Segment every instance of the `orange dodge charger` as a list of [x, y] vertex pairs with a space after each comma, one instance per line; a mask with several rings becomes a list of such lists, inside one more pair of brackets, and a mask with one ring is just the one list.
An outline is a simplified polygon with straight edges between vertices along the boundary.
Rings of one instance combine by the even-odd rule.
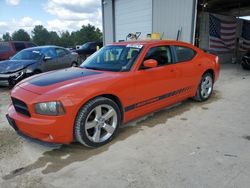
[[15, 86], [11, 93], [12, 104], [9, 106], [7, 118], [11, 126], [19, 133], [34, 139], [46, 142], [55, 143], [69, 143], [76, 141], [89, 147], [97, 147], [105, 144], [113, 139], [120, 125], [139, 117], [140, 117], [188, 98], [193, 98], [198, 101], [205, 101], [211, 96], [213, 89], [214, 82], [218, 79], [220, 67], [218, 61], [218, 57], [204, 52], [190, 44], [176, 41], [167, 41], [161, 40], [151, 41], [134, 41], [115, 43], [104, 47], [92, 55], [79, 67], [75, 67], [62, 70], [43, 73], [26, 79]]

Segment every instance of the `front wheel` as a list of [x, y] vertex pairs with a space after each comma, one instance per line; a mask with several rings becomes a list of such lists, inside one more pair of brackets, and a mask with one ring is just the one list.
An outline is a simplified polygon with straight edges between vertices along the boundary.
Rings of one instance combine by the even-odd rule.
[[78, 67], [78, 64], [76, 62], [72, 62], [71, 67]]
[[242, 64], [242, 68], [246, 70], [250, 70], [250, 62], [249, 64], [247, 60], [244, 61], [242, 61], [241, 66]]
[[204, 101], [208, 99], [211, 95], [213, 91], [213, 75], [212, 77], [211, 73], [205, 73], [202, 77], [199, 85], [197, 89], [196, 94], [194, 98], [197, 101]]
[[87, 103], [80, 109], [76, 118], [74, 131], [76, 140], [82, 144], [89, 147], [98, 147], [103, 145], [111, 141], [114, 137], [116, 133], [121, 122], [121, 113], [119, 108], [115, 102], [110, 99], [103, 97], [97, 97]]

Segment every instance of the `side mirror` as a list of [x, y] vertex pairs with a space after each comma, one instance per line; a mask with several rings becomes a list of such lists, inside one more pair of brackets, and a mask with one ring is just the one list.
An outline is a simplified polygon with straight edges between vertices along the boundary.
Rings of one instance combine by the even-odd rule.
[[149, 59], [143, 62], [144, 69], [145, 68], [152, 68], [157, 67], [158, 64], [156, 60], [152, 59]]
[[52, 58], [53, 57], [46, 56], [42, 59], [44, 59], [44, 61], [51, 60]]

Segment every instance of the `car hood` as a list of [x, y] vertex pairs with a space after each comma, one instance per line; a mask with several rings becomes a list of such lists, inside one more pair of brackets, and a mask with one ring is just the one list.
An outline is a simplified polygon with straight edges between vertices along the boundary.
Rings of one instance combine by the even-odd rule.
[[38, 94], [48, 94], [53, 93], [60, 90], [71, 91], [71, 89], [80, 87], [82, 88], [88, 84], [90, 84], [106, 80], [110, 80], [116, 74], [112, 72], [101, 71], [97, 71], [88, 69], [84, 69], [75, 67], [73, 68], [63, 69], [61, 70], [48, 72], [37, 75], [34, 76], [26, 79], [20, 82], [17, 86], [22, 88], [28, 91]]
[[0, 61], [0, 74], [13, 73], [23, 69], [27, 67], [32, 64], [36, 63], [38, 61], [34, 60], [7, 60], [3, 61]]

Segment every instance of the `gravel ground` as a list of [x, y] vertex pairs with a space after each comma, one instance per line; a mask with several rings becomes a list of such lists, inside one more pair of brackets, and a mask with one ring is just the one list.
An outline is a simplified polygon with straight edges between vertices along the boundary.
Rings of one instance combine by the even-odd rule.
[[0, 188], [11, 187], [97, 187], [107, 188], [126, 187], [141, 187], [145, 188], [160, 187], [195, 187], [246, 188], [250, 187], [250, 101], [249, 97], [250, 89], [250, 72], [244, 71], [237, 65], [227, 64], [222, 66], [220, 80], [216, 83], [214, 93], [210, 100], [204, 103], [199, 103], [188, 100], [171, 108], [166, 109], [139, 120], [132, 122], [120, 129], [119, 135], [109, 144], [97, 149], [89, 149], [77, 144], [66, 145], [54, 147], [42, 146], [19, 137], [8, 125], [4, 115], [10, 102], [8, 88], [0, 88]]

